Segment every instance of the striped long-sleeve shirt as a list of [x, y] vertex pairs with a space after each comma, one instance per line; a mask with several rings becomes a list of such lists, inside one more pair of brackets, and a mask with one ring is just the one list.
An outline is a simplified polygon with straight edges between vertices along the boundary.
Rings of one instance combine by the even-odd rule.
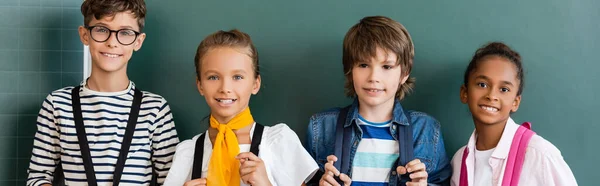
[[[65, 181], [66, 185], [87, 185], [85, 172], [73, 118], [71, 94], [72, 87], [67, 87], [55, 91], [48, 95], [41, 107], [37, 120], [37, 131], [34, 138], [34, 145], [28, 173], [27, 186], [35, 186], [52, 182], [55, 169], [60, 165], [64, 169]], [[153, 169], [158, 175], [158, 183], [162, 184], [170, 168], [176, 146], [179, 141], [170, 109], [165, 99], [159, 95], [143, 91], [143, 96], [137, 123], [122, 175], [120, 185], [150, 185]], [[126, 90], [118, 92], [98, 92], [85, 88], [85, 80], [80, 91], [82, 115], [93, 164], [99, 186], [112, 185], [113, 174], [126, 128], [133, 97], [135, 85], [131, 82]]]

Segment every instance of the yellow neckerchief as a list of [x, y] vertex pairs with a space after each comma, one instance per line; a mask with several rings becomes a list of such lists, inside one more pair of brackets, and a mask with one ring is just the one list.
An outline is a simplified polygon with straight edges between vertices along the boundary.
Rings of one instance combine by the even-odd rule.
[[211, 158], [209, 163], [208, 172], [207, 185], [239, 186], [240, 182], [239, 168], [240, 164], [235, 158], [240, 152], [239, 145], [236, 134], [232, 131], [246, 127], [254, 122], [253, 118], [248, 107], [225, 124], [220, 124], [211, 114], [210, 121], [210, 127], [218, 129], [218, 133], [215, 139]]

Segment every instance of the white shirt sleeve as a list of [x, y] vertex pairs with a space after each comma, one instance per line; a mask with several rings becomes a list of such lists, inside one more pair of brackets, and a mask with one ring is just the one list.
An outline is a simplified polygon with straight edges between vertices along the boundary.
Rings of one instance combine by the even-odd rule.
[[[304, 182], [311, 179], [314, 174], [318, 169], [318, 165], [316, 163], [304, 148], [296, 134], [286, 124], [280, 124], [270, 127], [265, 127], [260, 147], [259, 156], [263, 161], [267, 167], [267, 172], [270, 176], [269, 180], [272, 181], [274, 186], [279, 185], [300, 185]], [[205, 140], [203, 139], [198, 139], [199, 134], [190, 140], [185, 140], [178, 145], [173, 159], [173, 163], [164, 183], [164, 185], [173, 186], [183, 185], [187, 181], [191, 180], [191, 174], [194, 158], [194, 152], [196, 140]], [[208, 162], [204, 162], [203, 167], [207, 166]]]
[[561, 157], [548, 158], [544, 164], [546, 171], [543, 171], [547, 174], [544, 176], [546, 181], [545, 185], [571, 185], [575, 186], [577, 183], [573, 174], [570, 168], [561, 156]]
[[[263, 160], [270, 169], [273, 176], [274, 185], [300, 185], [310, 179], [318, 169], [318, 165], [302, 145], [296, 133], [290, 129], [286, 124], [278, 124], [277, 125], [266, 128], [263, 143], [267, 143], [264, 150], [269, 151], [270, 152], [263, 154], [265, 155]], [[263, 148], [259, 154], [263, 153]]]
[[[548, 186], [560, 186], [565, 185], [574, 186], [578, 185], [574, 176], [570, 168], [563, 158], [561, 152], [552, 144], [548, 141], [537, 135], [534, 135], [531, 140], [525, 156], [525, 161], [523, 166], [522, 175], [520, 179], [520, 183], [533, 183]], [[532, 174], [528, 176], [522, 176], [525, 174]]]
[[193, 164], [194, 158], [194, 150], [195, 144], [198, 139], [199, 134], [190, 140], [186, 140], [178, 144], [176, 150], [175, 154], [173, 158], [173, 162], [164, 183], [165, 186], [180, 186], [191, 179], [191, 172]]

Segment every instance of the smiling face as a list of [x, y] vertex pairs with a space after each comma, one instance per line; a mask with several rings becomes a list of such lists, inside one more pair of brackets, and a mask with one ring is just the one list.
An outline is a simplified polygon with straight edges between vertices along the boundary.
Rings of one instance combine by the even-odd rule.
[[[79, 26], [79, 33], [82, 43], [89, 46], [90, 52], [92, 59], [92, 72], [101, 72], [106, 73], [117, 72], [126, 73], [127, 64], [131, 57], [133, 52], [140, 49], [145, 38], [145, 33], [140, 34], [130, 45], [122, 45], [117, 39], [117, 33], [109, 33], [110, 37], [105, 42], [98, 42], [99, 38], [92, 38], [92, 33], [96, 31], [96, 34], [106, 34], [106, 29], [89, 29], [83, 26]], [[129, 29], [137, 32], [141, 31], [138, 25], [138, 19], [130, 10], [125, 12], [114, 13], [114, 16], [104, 16], [99, 20], [94, 17], [91, 19], [88, 26], [100, 27], [104, 27], [111, 30]], [[121, 35], [122, 35], [127, 32], [122, 32]], [[120, 36], [121, 38], [125, 38], [125, 36]]]
[[369, 61], [356, 63], [352, 70], [352, 78], [353, 86], [359, 101], [360, 107], [377, 107], [382, 105], [393, 106], [398, 87], [407, 80], [408, 76], [402, 77], [402, 72], [401, 65], [397, 64], [398, 57], [392, 52], [387, 52], [379, 47], [376, 50], [376, 55]]
[[201, 59], [200, 64], [200, 73], [197, 82], [197, 87], [201, 95], [203, 95], [211, 110], [211, 115], [217, 119], [221, 123], [227, 123], [234, 117], [248, 106], [251, 95], [258, 93], [261, 81], [260, 75], [255, 75], [255, 71], [252, 59], [249, 55], [248, 49], [239, 47], [216, 47], [208, 50]]
[[461, 102], [467, 104], [473, 117], [475, 124], [491, 125], [498, 124], [505, 124], [509, 117], [511, 112], [516, 112], [519, 107], [521, 97], [518, 93], [519, 89], [520, 81], [517, 77], [517, 69], [515, 65], [505, 58], [497, 56], [489, 56], [482, 59], [474, 70], [469, 75], [467, 83], [461, 87], [460, 94]]

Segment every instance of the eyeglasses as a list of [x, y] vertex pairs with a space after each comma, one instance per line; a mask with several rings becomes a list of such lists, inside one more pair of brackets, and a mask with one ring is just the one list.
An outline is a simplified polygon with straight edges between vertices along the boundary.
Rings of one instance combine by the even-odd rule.
[[109, 39], [113, 32], [116, 33], [116, 37], [118, 42], [123, 45], [130, 45], [135, 42], [137, 38], [141, 33], [133, 30], [131, 29], [127, 29], [111, 30], [106, 27], [102, 26], [87, 26], [89, 27], [85, 27], [90, 31], [92, 39], [97, 42], [105, 42]]

